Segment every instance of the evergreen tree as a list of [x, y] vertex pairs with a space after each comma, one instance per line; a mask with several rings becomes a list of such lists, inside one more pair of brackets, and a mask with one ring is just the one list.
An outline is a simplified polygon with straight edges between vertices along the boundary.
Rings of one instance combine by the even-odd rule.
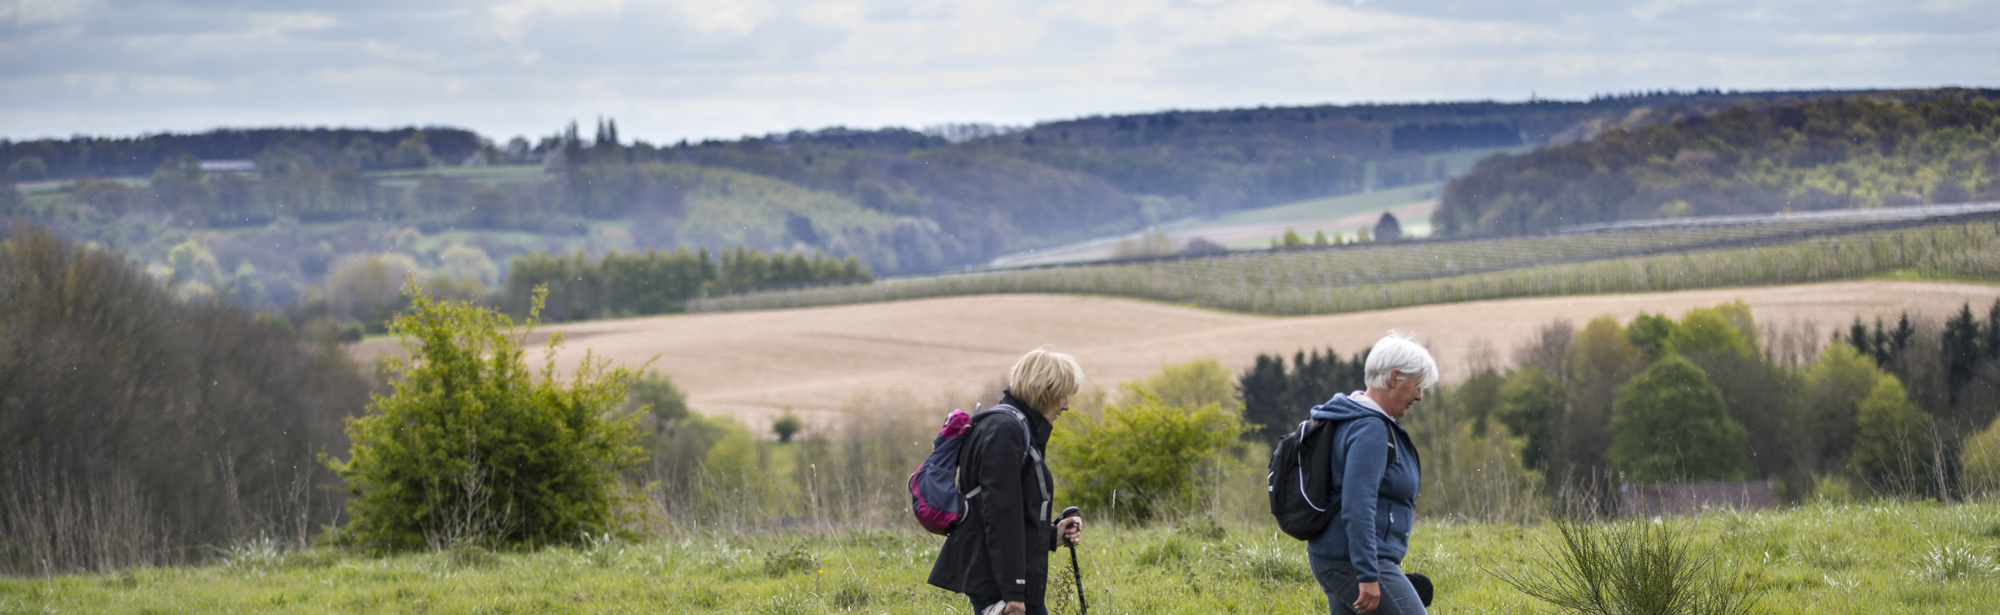
[[1243, 416], [1257, 438], [1273, 444], [1294, 429], [1303, 411], [1288, 407], [1286, 370], [1283, 357], [1259, 354], [1252, 366], [1239, 375], [1237, 389], [1244, 405]]
[[1402, 238], [1403, 232], [1398, 219], [1389, 212], [1384, 212], [1375, 225], [1374, 237], [1383, 241], [1394, 241]]
[[1942, 335], [1942, 349], [1946, 366], [1946, 379], [1949, 398], [1953, 404], [1957, 403], [1960, 391], [1973, 377], [1975, 369], [1981, 360], [1981, 333], [1968, 304], [1963, 304], [1960, 312], [1946, 322]]
[[1996, 299], [1988, 314], [1982, 333], [1980, 346], [1984, 357], [1989, 360], [2000, 359], [2000, 299]]

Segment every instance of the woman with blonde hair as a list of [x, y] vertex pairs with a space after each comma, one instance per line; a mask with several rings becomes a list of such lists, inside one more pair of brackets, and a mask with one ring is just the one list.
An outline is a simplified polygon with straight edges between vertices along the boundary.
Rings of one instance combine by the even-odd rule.
[[1020, 358], [1009, 372], [1007, 389], [993, 409], [977, 414], [960, 454], [959, 490], [967, 498], [966, 515], [946, 539], [927, 582], [932, 585], [968, 596], [976, 615], [1046, 615], [1045, 599], [1049, 554], [1061, 545], [1077, 545], [1082, 525], [1081, 517], [1051, 520], [1053, 480], [1043, 459], [1053, 425], [1080, 387], [1084, 375], [1072, 356], [1037, 348]]

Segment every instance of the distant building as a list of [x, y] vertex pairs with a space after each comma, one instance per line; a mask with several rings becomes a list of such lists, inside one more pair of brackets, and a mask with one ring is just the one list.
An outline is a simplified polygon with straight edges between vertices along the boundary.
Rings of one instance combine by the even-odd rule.
[[199, 162], [200, 171], [213, 173], [230, 172], [247, 173], [256, 171], [254, 162], [247, 160], [204, 160]]
[[1749, 482], [1712, 482], [1690, 483], [1628, 484], [1620, 487], [1621, 510], [1627, 517], [1645, 517], [1692, 514], [1706, 509], [1727, 508], [1742, 510], [1772, 508], [1779, 503], [1773, 484], [1767, 482], [1753, 481]]

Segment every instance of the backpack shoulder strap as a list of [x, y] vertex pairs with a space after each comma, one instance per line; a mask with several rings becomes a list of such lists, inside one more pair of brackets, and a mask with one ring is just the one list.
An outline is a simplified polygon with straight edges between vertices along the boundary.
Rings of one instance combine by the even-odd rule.
[[1007, 404], [998, 404], [982, 414], [1007, 414], [1015, 419], [1021, 430], [1024, 440], [1024, 462], [1032, 464], [1042, 500], [1038, 519], [1043, 522], [1048, 522], [1052, 505], [1052, 493], [1046, 477], [1045, 462], [1041, 452], [1034, 447], [1032, 432], [1024, 414], [1019, 410]]

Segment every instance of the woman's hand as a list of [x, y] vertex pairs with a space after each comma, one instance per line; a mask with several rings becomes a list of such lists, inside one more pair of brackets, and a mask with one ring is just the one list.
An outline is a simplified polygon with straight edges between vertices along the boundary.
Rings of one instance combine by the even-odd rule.
[[1058, 521], [1057, 527], [1059, 534], [1059, 546], [1072, 546], [1080, 544], [1080, 534], [1083, 523], [1083, 519], [1079, 516], [1071, 516]]
[[1025, 607], [1025, 603], [1016, 601], [1007, 601], [1001, 615], [1025, 615], [1026, 611]]
[[1371, 613], [1378, 607], [1380, 598], [1379, 582], [1359, 583], [1359, 596], [1352, 606], [1357, 613]]

